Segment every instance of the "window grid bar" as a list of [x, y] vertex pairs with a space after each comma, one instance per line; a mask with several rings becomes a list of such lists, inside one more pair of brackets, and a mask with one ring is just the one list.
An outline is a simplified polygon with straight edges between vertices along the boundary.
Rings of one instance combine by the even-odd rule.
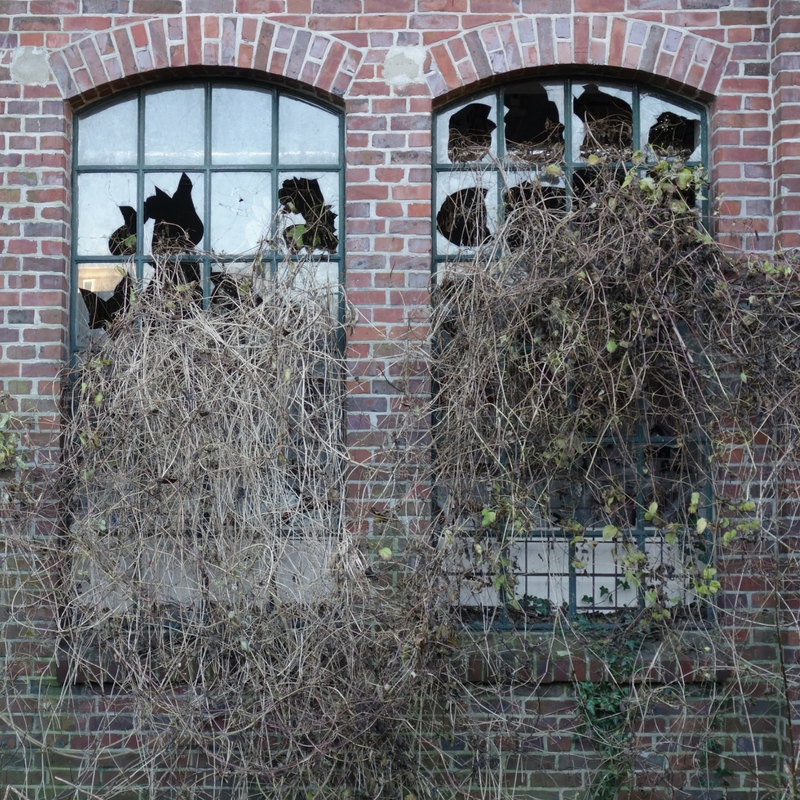
[[[70, 295], [70, 333], [72, 360], [76, 357], [78, 293], [77, 288], [77, 266], [83, 264], [134, 264], [137, 281], [143, 280], [145, 264], [153, 263], [155, 256], [145, 254], [143, 207], [146, 175], [156, 173], [193, 173], [202, 175], [204, 184], [203, 215], [203, 246], [201, 252], [188, 252], [180, 256], [181, 262], [200, 264], [204, 307], [208, 305], [211, 292], [210, 277], [213, 264], [225, 265], [242, 260], [240, 255], [223, 253], [216, 257], [210, 253], [212, 230], [212, 175], [223, 172], [268, 173], [271, 179], [271, 198], [273, 213], [270, 235], [276, 236], [276, 215], [278, 210], [279, 178], [281, 173], [338, 173], [339, 196], [335, 209], [339, 224], [338, 246], [336, 252], [314, 256], [316, 263], [337, 263], [340, 288], [344, 286], [344, 158], [345, 126], [342, 112], [326, 106], [325, 110], [339, 118], [339, 156], [336, 164], [282, 164], [279, 157], [279, 102], [282, 97], [313, 103], [300, 95], [252, 83], [193, 79], [167, 84], [176, 87], [190, 85], [204, 88], [204, 155], [202, 164], [145, 164], [146, 110], [146, 96], [151, 87], [141, 87], [124, 96], [137, 102], [137, 131], [136, 164], [124, 165], [78, 164], [80, 123], [76, 125], [72, 171], [73, 207], [78, 209], [79, 176], [83, 174], [136, 174], [137, 242], [136, 253], [130, 256], [78, 255], [78, 214], [73, 212], [71, 255], [73, 280]], [[212, 163], [212, 124], [213, 88], [242, 85], [271, 95], [272, 138], [270, 163], [257, 165]], [[273, 279], [284, 260], [297, 261], [299, 256], [271, 249], [262, 254], [262, 260]], [[337, 308], [339, 320], [344, 320], [344, 296], [339, 290]], [[113, 101], [91, 107], [100, 109], [113, 105]], [[345, 346], [341, 335], [339, 345]]]

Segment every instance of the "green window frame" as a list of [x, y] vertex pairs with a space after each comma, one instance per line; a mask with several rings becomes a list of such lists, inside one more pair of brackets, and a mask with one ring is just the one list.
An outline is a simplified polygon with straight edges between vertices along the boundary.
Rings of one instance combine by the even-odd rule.
[[[174, 206], [183, 174], [191, 181], [191, 200], [203, 230], [197, 243], [170, 258], [194, 267], [207, 306], [215, 288], [213, 277], [251, 264], [257, 258], [264, 273], [276, 274], [286, 263], [310, 256], [329, 285], [343, 286], [344, 250], [344, 128], [342, 111], [313, 98], [277, 87], [253, 82], [197, 79], [142, 87], [96, 103], [77, 113], [74, 135], [71, 324], [72, 352], [85, 348], [91, 342], [90, 320], [79, 290], [97, 286], [103, 300], [110, 300], [123, 275], [147, 283], [156, 260], [152, 251], [158, 224], [145, 206], [159, 189]], [[315, 182], [324, 197], [327, 219], [335, 228], [335, 235], [313, 240], [322, 246], [307, 248], [301, 238], [311, 228], [298, 207], [289, 207], [282, 188], [293, 178]], [[340, 319], [343, 312], [343, 297], [339, 291], [337, 305]], [[196, 224], [190, 238], [198, 238]]]

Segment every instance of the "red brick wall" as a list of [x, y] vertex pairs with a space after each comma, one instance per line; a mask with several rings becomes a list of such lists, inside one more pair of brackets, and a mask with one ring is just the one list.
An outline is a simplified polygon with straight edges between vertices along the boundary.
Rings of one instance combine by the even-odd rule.
[[[388, 381], [409, 322], [426, 318], [430, 270], [430, 158], [432, 109], [448, 98], [494, 81], [579, 65], [585, 70], [653, 83], [709, 104], [712, 194], [720, 202], [715, 234], [732, 247], [758, 251], [800, 246], [800, 3], [796, 0], [3, 0], [0, 8], [0, 382], [20, 411], [38, 413], [37, 442], [45, 449], [57, 422], [58, 374], [67, 354], [69, 291], [71, 127], [73, 111], [91, 100], [128, 86], [201, 70], [266, 74], [344, 104], [346, 113], [346, 269], [348, 296], [360, 315], [347, 344], [352, 374], [347, 436], [354, 459], [369, 461], [396, 409]], [[402, 86], [384, 79], [384, 62], [390, 47], [418, 48], [424, 59], [420, 74]], [[34, 75], [19, 66], [31, 55]]]

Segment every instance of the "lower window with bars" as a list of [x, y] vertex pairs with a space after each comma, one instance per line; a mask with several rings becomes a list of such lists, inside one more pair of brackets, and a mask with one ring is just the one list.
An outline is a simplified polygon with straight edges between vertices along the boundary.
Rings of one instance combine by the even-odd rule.
[[[443, 540], [455, 553], [448, 559], [453, 599], [466, 623], [548, 622], [560, 616], [611, 622], [647, 612], [663, 619], [699, 613], [696, 577], [709, 559], [706, 513], [710, 503], [708, 482], [703, 474], [704, 447], [701, 436], [688, 439], [674, 435], [661, 424], [646, 430], [640, 426], [623, 448], [616, 439], [589, 440], [566, 472], [561, 471], [543, 486], [530, 492], [522, 510], [513, 490], [504, 495], [504, 480], [487, 480], [466, 493], [470, 500], [456, 504], [455, 497], [466, 495], [443, 479], [438, 484], [437, 505]], [[514, 455], [504, 454], [505, 474], [514, 472]]]

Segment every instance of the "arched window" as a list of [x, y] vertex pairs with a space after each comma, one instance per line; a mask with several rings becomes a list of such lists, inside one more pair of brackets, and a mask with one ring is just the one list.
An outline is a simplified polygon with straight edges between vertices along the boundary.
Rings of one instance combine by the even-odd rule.
[[[703, 107], [647, 88], [592, 78], [531, 82], [509, 85], [446, 106], [435, 115], [434, 173], [435, 185], [435, 257], [440, 263], [488, 239], [500, 221], [513, 206], [515, 197], [537, 185], [549, 204], [567, 204], [580, 193], [600, 161], [625, 163], [641, 157], [643, 170], [660, 158], [679, 159], [688, 167], [707, 164], [707, 124]], [[544, 168], [555, 161], [563, 166], [563, 175]]]
[[[434, 115], [434, 375], [438, 395], [436, 507], [447, 539], [460, 529], [465, 544], [453, 564], [458, 586], [454, 597], [469, 614], [496, 614], [500, 607], [536, 621], [558, 613], [624, 616], [640, 606], [655, 604], [663, 609], [692, 604], [692, 588], [681, 567], [687, 558], [702, 561], [709, 556], [701, 536], [676, 531], [705, 531], [707, 463], [697, 420], [679, 419], [669, 402], [677, 390], [666, 354], [663, 374], [652, 382], [630, 379], [630, 403], [608, 404], [608, 419], [601, 418], [610, 387], [594, 381], [593, 359], [623, 359], [639, 345], [618, 335], [613, 323], [631, 310], [624, 277], [613, 292], [597, 299], [605, 329], [597, 337], [585, 333], [594, 321], [586, 311], [595, 286], [602, 292], [604, 271], [623, 273], [603, 253], [604, 235], [624, 236], [625, 223], [615, 219], [615, 191], [629, 186], [652, 199], [652, 222], [668, 228], [671, 213], [683, 219], [688, 251], [702, 239], [694, 226], [708, 203], [699, 189], [707, 156], [707, 120], [703, 107], [642, 86], [601, 80], [572, 78], [510, 84], [445, 106]], [[571, 260], [569, 242], [588, 236], [586, 271]], [[577, 214], [604, 203], [605, 217], [595, 226], [600, 212]], [[647, 259], [634, 256], [632, 269], [647, 270]], [[691, 333], [674, 330], [677, 341], [685, 335], [691, 351]], [[635, 371], [620, 363], [622, 381]], [[652, 251], [665, 239], [661, 232], [653, 240]], [[642, 323], [639, 340], [652, 336]], [[561, 422], [548, 424], [548, 408]], [[558, 253], [551, 242], [567, 243]]]
[[275, 270], [285, 261], [301, 254], [317, 256], [320, 279], [338, 286], [342, 250], [341, 237], [342, 124], [339, 112], [281, 90], [251, 84], [205, 81], [138, 89], [88, 109], [77, 117], [74, 149], [72, 342], [75, 348], [85, 347], [94, 335], [100, 335], [125, 301], [133, 279], [144, 284], [179, 260], [182, 279], [196, 281], [206, 304], [225, 289], [224, 275], [250, 266], [257, 254], [262, 267]]

